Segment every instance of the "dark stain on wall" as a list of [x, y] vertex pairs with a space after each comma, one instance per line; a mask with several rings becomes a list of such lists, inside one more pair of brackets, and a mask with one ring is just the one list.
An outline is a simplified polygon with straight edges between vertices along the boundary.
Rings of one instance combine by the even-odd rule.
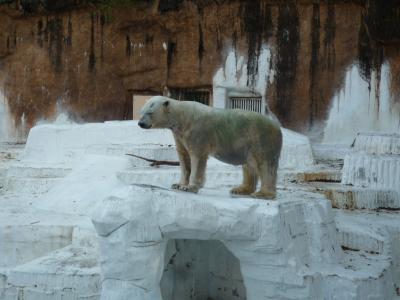
[[333, 70], [335, 66], [335, 58], [336, 58], [334, 41], [336, 33], [335, 6], [333, 0], [328, 0], [327, 7], [327, 14], [326, 21], [324, 27], [325, 35], [323, 43], [323, 49], [325, 60], [322, 64], [322, 68], [326, 68], [328, 70]]
[[72, 45], [72, 35], [73, 31], [71, 18], [71, 14], [69, 14], [68, 17], [67, 31], [67, 35], [65, 39], [65, 44], [67, 47], [71, 47]]
[[176, 54], [177, 46], [176, 42], [168, 41], [167, 46], [167, 78], [169, 75], [170, 69], [174, 58]]
[[396, 43], [400, 43], [400, 2], [395, 0], [379, 1], [367, 0], [366, 5], [361, 18], [359, 34], [359, 44], [358, 48], [359, 52], [358, 57], [360, 71], [364, 79], [370, 83], [371, 81], [371, 72], [376, 71], [380, 74], [380, 69], [384, 59], [384, 49], [386, 44]]
[[100, 53], [101, 63], [105, 62], [104, 61], [104, 48], [105, 38], [104, 31], [104, 27], [106, 23], [106, 18], [105, 14], [101, 14], [100, 17], [100, 23], [101, 29], [100, 33], [101, 41], [101, 46]]
[[267, 2], [263, 2], [248, 0], [241, 2], [241, 12], [243, 20], [243, 28], [242, 35], [247, 36], [247, 86], [254, 86], [258, 72], [258, 59], [261, 49], [263, 43], [267, 41], [273, 35], [273, 29], [271, 7]]
[[[373, 79], [375, 95], [375, 100], [377, 107], [377, 116], [379, 116], [380, 98], [380, 90], [381, 70], [384, 59], [384, 50], [382, 42], [379, 39], [378, 30], [384, 30], [385, 28], [385, 17], [382, 13], [382, 9], [386, 6], [383, 2], [379, 3], [371, 0], [371, 3], [368, 3], [367, 8], [362, 15], [361, 18], [359, 34], [358, 53], [359, 71], [364, 80], [368, 82], [369, 89], [370, 93], [372, 88], [371, 83], [371, 79]], [[388, 38], [391, 34], [381, 32]], [[391, 28], [386, 28], [388, 31]]]
[[184, 1], [182, 0], [160, 0], [158, 8], [158, 11], [162, 14], [167, 13], [172, 11], [176, 11], [180, 9]]
[[64, 39], [63, 32], [63, 20], [59, 17], [55, 17], [48, 20], [47, 25], [47, 29], [49, 37], [49, 43], [48, 50], [51, 64], [53, 67], [56, 73], [61, 73], [63, 70], [62, 56], [63, 54], [63, 43]]
[[34, 13], [38, 11], [41, 3], [40, 2], [42, 1], [36, 0], [21, 0], [20, 3], [21, 6], [25, 13]]
[[204, 41], [203, 30], [201, 26], [201, 24], [199, 21], [199, 46], [198, 50], [199, 56], [199, 66], [201, 69], [201, 62], [202, 62], [205, 50], [204, 47]]
[[309, 129], [314, 125], [315, 118], [318, 111], [318, 104], [320, 101], [320, 93], [317, 82], [318, 78], [319, 55], [320, 41], [320, 6], [317, 2], [312, 5], [313, 9], [311, 23], [311, 38], [310, 36], [311, 44], [311, 56], [309, 69], [310, 75], [310, 88], [309, 86], [310, 102]]
[[200, 21], [198, 26], [199, 28], [199, 37], [198, 50], [199, 66], [200, 71], [201, 69], [201, 65], [203, 58], [205, 50], [204, 45], [203, 29], [202, 28], [201, 22]]
[[42, 19], [40, 19], [37, 24], [37, 42], [39, 46], [39, 47], [43, 48], [44, 38], [43, 34], [44, 34], [43, 22]]
[[95, 15], [93, 12], [91, 15], [91, 32], [90, 41], [89, 58], [88, 67], [90, 72], [95, 72], [96, 70], [96, 64], [95, 45], [95, 32], [94, 28], [95, 24]]
[[132, 53], [132, 46], [131, 42], [130, 37], [129, 35], [126, 35], [126, 47], [125, 51], [127, 56], [130, 57]]
[[[0, 26], [0, 74], [14, 118], [20, 120], [23, 112], [34, 123], [35, 118], [52, 116], [51, 108], [58, 98], [67, 97], [69, 109], [86, 121], [99, 121], [126, 118], [131, 96], [123, 97], [126, 90], [161, 93], [166, 85], [185, 88], [211, 86], [214, 73], [223, 65], [227, 52], [234, 49], [237, 56], [246, 56], [248, 85], [251, 89], [257, 79], [259, 57], [263, 43], [267, 42], [271, 54], [270, 75], [267, 91], [267, 101], [286, 127], [305, 132], [325, 119], [332, 96], [342, 88], [348, 66], [358, 62], [361, 75], [376, 89], [380, 88], [380, 68], [384, 61], [390, 63], [391, 77], [391, 88], [397, 98], [400, 93], [400, 55], [396, 49], [400, 48], [399, 3], [394, 0], [328, 0], [322, 1], [228, 0], [160, 0], [159, 5], [135, 5], [143, 1], [138, 0], [129, 7], [112, 7], [112, 18], [98, 7], [92, 5], [93, 1], [74, 0], [58, 1], [59, 6], [41, 0], [26, 2], [23, 7], [16, 5], [0, 5], [0, 11], [5, 11]], [[140, 49], [134, 48], [132, 42], [144, 44]], [[41, 87], [48, 93], [42, 96]], [[80, 5], [73, 6], [74, 1]]]
[[296, 97], [293, 93], [295, 85], [298, 59], [298, 54], [300, 45], [299, 26], [299, 18], [297, 8], [294, 3], [280, 5], [278, 11], [278, 20], [276, 37], [277, 41], [276, 74], [276, 93], [277, 97], [276, 102], [276, 109], [279, 116], [281, 117], [283, 124], [290, 121], [289, 118], [288, 112], [292, 111], [293, 97]]

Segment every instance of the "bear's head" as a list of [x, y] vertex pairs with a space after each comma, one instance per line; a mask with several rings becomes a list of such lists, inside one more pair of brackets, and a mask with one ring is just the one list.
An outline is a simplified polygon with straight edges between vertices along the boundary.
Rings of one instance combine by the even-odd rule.
[[145, 129], [156, 128], [170, 128], [170, 118], [169, 114], [171, 103], [173, 99], [161, 96], [156, 96], [149, 99], [142, 108], [140, 113], [141, 117], [138, 123], [140, 127]]

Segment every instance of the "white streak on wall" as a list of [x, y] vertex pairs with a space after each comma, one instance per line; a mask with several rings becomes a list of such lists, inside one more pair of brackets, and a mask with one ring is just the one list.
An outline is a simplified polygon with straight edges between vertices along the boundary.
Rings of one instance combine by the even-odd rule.
[[270, 69], [271, 51], [268, 47], [263, 47], [258, 58], [258, 73], [255, 79], [254, 86], [247, 86], [248, 77], [247, 74], [247, 65], [243, 56], [240, 56], [232, 50], [226, 58], [225, 65], [216, 72], [213, 78], [213, 84], [214, 106], [220, 108], [226, 108], [226, 101], [230, 92], [247, 94], [254, 92], [253, 93], [261, 95], [263, 99], [263, 106], [265, 103], [265, 97], [267, 89], [267, 82], [272, 80], [273, 76], [269, 75]]
[[15, 122], [9, 111], [8, 100], [4, 94], [0, 87], [0, 142], [7, 142], [11, 143], [20, 142], [26, 141], [27, 135], [27, 130], [26, 119], [25, 114], [22, 114], [17, 127], [15, 126]]
[[[361, 78], [357, 66], [353, 66], [348, 70], [346, 75], [343, 89], [338, 94], [334, 96], [324, 131], [323, 143], [330, 143], [351, 144], [359, 131], [374, 131], [392, 133], [400, 131], [400, 105], [393, 102], [390, 95], [389, 79], [390, 77], [390, 70], [388, 64], [382, 66], [379, 91], [376, 87], [377, 86], [376, 73], [372, 71], [371, 78], [371, 91], [367, 82]], [[379, 93], [379, 97], [375, 96]], [[375, 99], [379, 99], [379, 102]]]
[[[24, 130], [18, 130], [15, 128], [13, 120], [10, 114], [8, 106], [7, 99], [3, 93], [0, 88], [0, 142], [15, 142], [20, 140], [24, 140], [25, 138], [23, 134]], [[20, 120], [23, 122], [25, 119]], [[22, 124], [21, 129], [22, 128], [24, 124]]]

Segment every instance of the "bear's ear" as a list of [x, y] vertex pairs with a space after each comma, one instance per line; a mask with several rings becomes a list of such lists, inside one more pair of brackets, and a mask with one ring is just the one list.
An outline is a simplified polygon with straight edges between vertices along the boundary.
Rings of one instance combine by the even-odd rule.
[[166, 110], [169, 111], [169, 108], [170, 102], [171, 101], [167, 100], [163, 102], [163, 105]]

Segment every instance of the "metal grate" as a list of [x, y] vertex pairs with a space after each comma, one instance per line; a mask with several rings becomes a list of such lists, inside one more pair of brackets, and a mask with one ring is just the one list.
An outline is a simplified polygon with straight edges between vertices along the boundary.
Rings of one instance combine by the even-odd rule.
[[170, 94], [171, 98], [178, 100], [190, 101], [194, 101], [199, 102], [206, 105], [210, 105], [210, 92], [207, 90], [200, 90], [180, 89], [170, 89]]
[[231, 97], [229, 98], [228, 107], [230, 109], [240, 109], [262, 113], [262, 97]]

